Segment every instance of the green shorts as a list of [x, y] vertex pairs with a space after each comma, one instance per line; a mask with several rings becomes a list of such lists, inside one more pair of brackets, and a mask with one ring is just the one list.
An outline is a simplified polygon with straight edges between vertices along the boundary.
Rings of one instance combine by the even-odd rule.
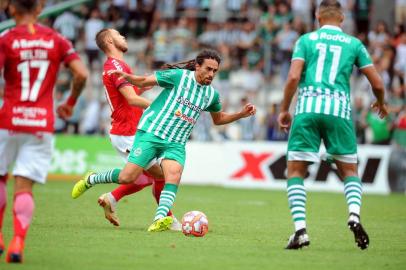
[[155, 158], [160, 159], [167, 159], [174, 160], [181, 164], [184, 168], [185, 160], [186, 156], [185, 145], [179, 143], [166, 141], [152, 134], [141, 130], [137, 130], [134, 141], [133, 146], [128, 157], [128, 161], [144, 168]]
[[355, 132], [352, 120], [348, 120], [330, 115], [311, 113], [303, 113], [295, 116], [293, 122], [289, 137], [288, 146], [288, 153], [287, 157], [288, 161], [292, 160], [315, 162], [319, 162], [319, 150], [322, 139], [323, 141], [329, 157], [347, 163], [357, 163], [357, 148]]

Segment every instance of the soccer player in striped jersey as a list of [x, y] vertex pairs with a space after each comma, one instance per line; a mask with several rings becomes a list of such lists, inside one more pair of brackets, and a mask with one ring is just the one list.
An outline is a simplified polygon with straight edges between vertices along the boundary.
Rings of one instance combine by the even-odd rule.
[[[142, 89], [135, 87], [122, 78], [116, 75], [109, 75], [107, 71], [116, 70], [120, 70], [128, 73], [132, 73], [131, 69], [124, 61], [124, 54], [128, 49], [128, 45], [126, 39], [117, 30], [105, 28], [98, 32], [96, 36], [96, 42], [99, 48], [106, 54], [107, 58], [104, 64], [103, 81], [106, 97], [112, 111], [111, 117], [112, 121], [112, 126], [110, 132], [110, 139], [113, 146], [121, 157], [127, 162], [129, 151], [132, 147], [137, 126], [142, 115], [143, 109], [149, 107], [150, 101], [140, 96]], [[112, 191], [101, 195], [98, 200], [99, 205], [103, 207], [105, 216], [113, 225], [118, 226], [120, 223], [115, 211], [117, 203], [125, 196], [133, 194], [152, 184], [153, 194], [158, 203], [159, 198], [165, 182], [162, 171], [156, 160], [154, 160], [145, 168], [147, 172], [142, 173], [135, 183], [127, 185], [121, 185]], [[174, 221], [171, 227], [172, 230], [181, 230], [181, 225], [170, 211], [168, 215], [172, 216]]]
[[285, 87], [281, 110], [278, 120], [280, 127], [286, 131], [290, 128], [292, 119], [288, 109], [298, 86], [299, 90], [295, 114], [289, 138], [287, 158], [288, 176], [287, 187], [289, 207], [295, 227], [295, 233], [290, 237], [286, 249], [297, 249], [310, 244], [309, 238], [306, 230], [306, 193], [303, 181], [307, 171], [308, 162], [319, 162], [318, 154], [321, 140], [323, 140], [328, 156], [334, 160], [344, 184], [344, 190], [349, 212], [348, 226], [354, 234], [357, 245], [362, 249], [366, 249], [369, 244], [369, 237], [360, 222], [360, 212], [362, 193], [362, 185], [357, 172], [357, 150], [356, 139], [351, 114], [350, 87], [349, 83], [354, 64], [366, 76], [371, 84], [376, 100], [372, 105], [382, 119], [387, 115], [387, 110], [384, 100], [384, 87], [382, 81], [373, 64], [367, 50], [359, 40], [342, 32], [340, 26], [344, 19], [340, 2], [333, 0], [323, 0], [318, 8], [317, 17], [321, 27], [319, 30], [302, 35], [297, 42], [294, 49], [290, 71]]
[[102, 183], [113, 183], [126, 184], [130, 183], [140, 175], [149, 162], [155, 158], [162, 159], [161, 165], [165, 178], [165, 185], [160, 197], [159, 204], [155, 214], [154, 221], [147, 230], [152, 232], [168, 230], [173, 221], [172, 217], [166, 215], [174, 203], [185, 161], [185, 145], [197, 120], [203, 111], [209, 111], [215, 125], [224, 125], [255, 114], [256, 108], [251, 104], [245, 104], [240, 112], [234, 113], [223, 112], [218, 92], [210, 85], [218, 70], [221, 59], [218, 53], [211, 50], [202, 50], [194, 60], [172, 65], [165, 65], [166, 69], [157, 71], [153, 75], [145, 76], [136, 76], [118, 70], [112, 71], [110, 75], [120, 75], [129, 82], [139, 87], [159, 86], [164, 88], [160, 94], [144, 112], [140, 121], [134, 142], [126, 166], [122, 170], [116, 169], [96, 174], [87, 174], [76, 183], [72, 191], [73, 196], [78, 197], [94, 185]]

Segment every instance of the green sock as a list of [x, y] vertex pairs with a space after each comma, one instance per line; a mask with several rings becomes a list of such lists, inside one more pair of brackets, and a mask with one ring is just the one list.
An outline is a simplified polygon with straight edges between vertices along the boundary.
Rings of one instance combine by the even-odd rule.
[[362, 184], [360, 179], [356, 176], [351, 176], [344, 179], [344, 191], [349, 211], [349, 213], [354, 213], [358, 215], [359, 216], [360, 215], [360, 211], [362, 196]]
[[89, 177], [87, 182], [91, 185], [106, 183], [118, 183], [118, 178], [121, 171], [121, 170], [116, 168], [105, 172], [99, 173], [94, 174]]
[[306, 193], [302, 178], [298, 177], [294, 177], [287, 180], [287, 190], [289, 206], [292, 217], [295, 227], [295, 232], [301, 229], [306, 228]]
[[179, 187], [175, 184], [166, 183], [161, 193], [158, 207], [157, 207], [154, 219], [155, 220], [162, 218], [167, 216], [167, 214], [172, 207], [175, 199], [178, 188]]

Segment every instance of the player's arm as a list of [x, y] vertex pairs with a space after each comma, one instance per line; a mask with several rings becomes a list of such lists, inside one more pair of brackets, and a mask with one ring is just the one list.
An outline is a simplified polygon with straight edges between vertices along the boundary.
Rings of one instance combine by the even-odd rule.
[[2, 71], [4, 66], [5, 61], [5, 57], [3, 45], [3, 41], [0, 37], [0, 76], [2, 75]]
[[381, 77], [374, 66], [372, 65], [364, 68], [360, 69], [362, 73], [366, 76], [370, 83], [372, 88], [373, 93], [377, 100], [370, 106], [377, 112], [381, 119], [388, 115], [388, 110], [385, 103], [385, 91], [383, 82]]
[[88, 70], [80, 59], [75, 59], [71, 61], [67, 65], [73, 76], [71, 87], [71, 92], [69, 97], [65, 104], [60, 105], [57, 110], [58, 115], [63, 119], [69, 118], [72, 114], [74, 106], [84, 87], [88, 76]]
[[289, 112], [289, 108], [291, 104], [294, 95], [297, 89], [300, 80], [304, 65], [304, 61], [299, 59], [292, 61], [287, 80], [286, 85], [285, 83], [283, 102], [282, 100], [278, 121], [280, 128], [286, 131], [286, 133], [289, 128], [291, 123], [291, 116]]
[[123, 85], [123, 86], [119, 88], [120, 93], [122, 94], [130, 105], [139, 107], [144, 108], [144, 109], [149, 107], [151, 103], [149, 100], [142, 97], [138, 95], [137, 94], [134, 90], [132, 86], [128, 85]]
[[144, 76], [140, 76], [132, 74], [127, 73], [119, 70], [112, 70], [107, 73], [110, 75], [117, 75], [123, 78], [130, 83], [140, 88], [151, 87], [158, 85], [157, 80], [155, 74], [148, 75]]
[[224, 125], [238, 120], [242, 118], [245, 118], [256, 114], [256, 110], [255, 106], [249, 103], [247, 103], [240, 112], [234, 113], [227, 113], [222, 111], [218, 112], [210, 112], [212, 118], [215, 125]]

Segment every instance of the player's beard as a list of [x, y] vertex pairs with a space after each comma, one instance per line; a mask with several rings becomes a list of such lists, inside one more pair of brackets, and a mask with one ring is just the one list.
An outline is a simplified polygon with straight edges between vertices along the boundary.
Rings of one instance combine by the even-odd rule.
[[116, 41], [114, 41], [114, 44], [116, 48], [124, 53], [127, 52], [128, 48], [127, 44], [123, 43], [120, 43]]

